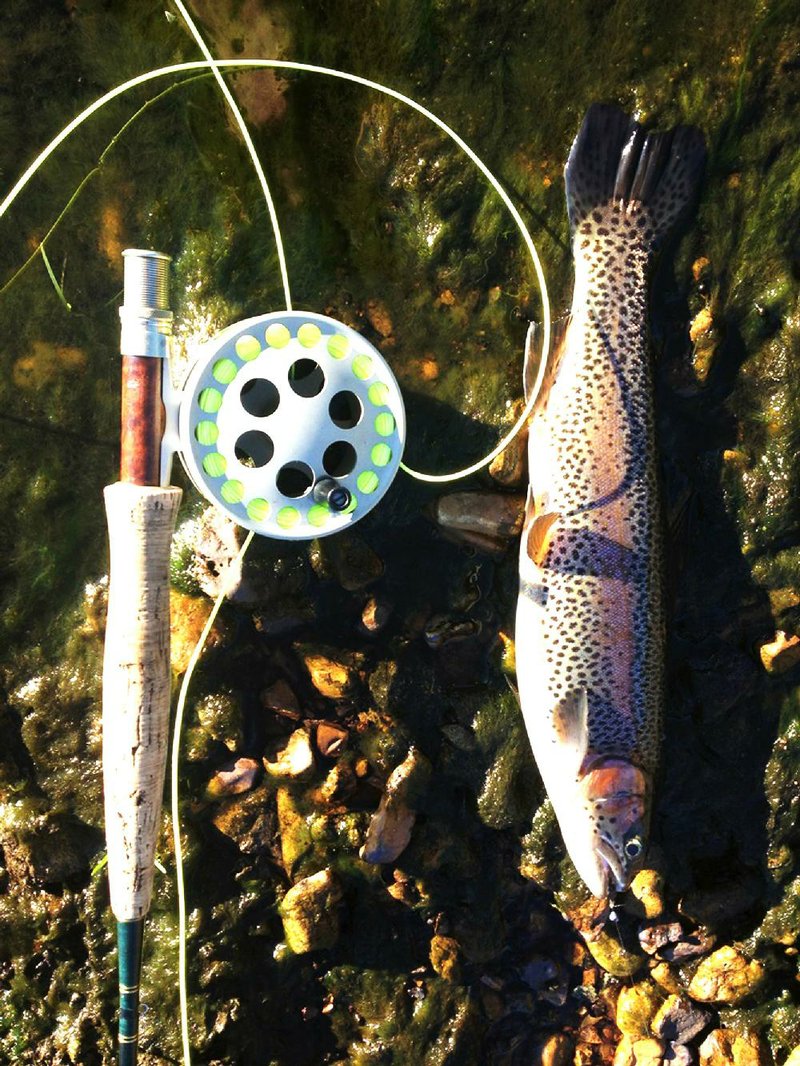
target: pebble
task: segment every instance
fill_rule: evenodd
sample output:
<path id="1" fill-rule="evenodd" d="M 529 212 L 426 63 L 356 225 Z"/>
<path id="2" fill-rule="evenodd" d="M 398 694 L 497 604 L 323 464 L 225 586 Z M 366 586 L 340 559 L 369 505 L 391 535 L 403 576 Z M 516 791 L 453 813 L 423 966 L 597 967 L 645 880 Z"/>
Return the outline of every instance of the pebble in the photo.
<path id="1" fill-rule="evenodd" d="M 344 590 L 354 592 L 363 589 L 383 576 L 384 566 L 380 558 L 358 533 L 348 530 L 334 537 L 316 542 L 309 556 L 313 569 L 319 578 L 333 578 Z"/>
<path id="2" fill-rule="evenodd" d="M 650 1035 L 652 1022 L 663 1000 L 663 992 L 649 980 L 644 980 L 630 986 L 623 986 L 620 990 L 617 1000 L 615 1020 L 618 1027 L 623 1034 L 634 1039 L 640 1039 Z"/>
<path id="3" fill-rule="evenodd" d="M 280 716 L 296 721 L 300 720 L 301 714 L 297 697 L 287 682 L 283 679 L 279 679 L 261 693 L 261 701 L 264 708 Z"/>
<path id="4" fill-rule="evenodd" d="M 370 596 L 362 610 L 360 622 L 360 628 L 367 635 L 375 635 L 383 629 L 391 616 L 392 608 L 388 601 L 375 596 Z"/>
<path id="5" fill-rule="evenodd" d="M 206 791 L 207 796 L 211 798 L 220 798 L 239 794 L 249 791 L 257 782 L 261 771 L 261 767 L 257 760 L 246 757 L 240 757 L 229 761 L 217 769 L 207 786 Z"/>
<path id="6" fill-rule="evenodd" d="M 328 721 L 319 721 L 316 726 L 315 737 L 316 748 L 321 756 L 325 758 L 337 758 L 346 748 L 349 736 L 348 730 L 344 727 Z"/>
<path id="7" fill-rule="evenodd" d="M 339 908 L 342 892 L 331 870 L 327 868 L 297 882 L 284 896 L 279 909 L 283 923 L 285 940 L 290 950 L 297 954 L 333 947 L 338 939 L 340 928 L 340 917 Z"/>
<path id="8" fill-rule="evenodd" d="M 452 532 L 465 532 L 494 538 L 511 539 L 520 535 L 524 517 L 525 497 L 520 494 L 509 495 L 484 492 L 456 492 L 438 498 L 433 505 L 433 516 L 438 525 Z"/>
<path id="9" fill-rule="evenodd" d="M 352 767 L 348 762 L 340 761 L 330 769 L 317 793 L 322 802 L 328 804 L 341 802 L 347 799 L 356 791 L 357 779 Z"/>
<path id="10" fill-rule="evenodd" d="M 689 336 L 693 344 L 697 342 L 699 338 L 710 331 L 713 326 L 713 317 L 710 307 L 704 307 L 697 314 L 690 325 Z"/>
<path id="11" fill-rule="evenodd" d="M 664 878 L 658 871 L 647 868 L 639 871 L 634 878 L 630 887 L 631 893 L 638 902 L 645 918 L 651 920 L 656 919 L 661 916 L 664 910 L 664 903 L 663 892 Z"/>
<path id="12" fill-rule="evenodd" d="M 699 1046 L 699 1056 L 700 1066 L 769 1066 L 772 1060 L 766 1042 L 755 1032 L 738 1033 L 729 1029 L 714 1029 Z"/>
<path id="13" fill-rule="evenodd" d="M 714 935 L 698 930 L 687 934 L 680 922 L 672 922 L 647 926 L 639 930 L 639 941 L 644 951 L 670 962 L 685 960 L 705 954 L 712 949 L 715 940 Z"/>
<path id="14" fill-rule="evenodd" d="M 432 937 L 429 954 L 430 962 L 434 971 L 445 980 L 455 983 L 459 983 L 461 979 L 460 949 L 457 941 L 451 937 L 437 934 Z"/>
<path id="15" fill-rule="evenodd" d="M 172 671 L 179 675 L 185 673 L 202 631 L 208 619 L 209 609 L 208 602 L 202 597 L 188 595 L 173 588 L 170 591 L 170 657 Z M 230 637 L 230 626 L 218 616 L 214 623 L 203 648 L 206 652 L 224 645 Z"/>
<path id="16" fill-rule="evenodd" d="M 278 754 L 274 763 L 264 759 L 264 767 L 272 777 L 296 780 L 302 779 L 310 775 L 314 767 L 314 757 L 309 736 L 305 728 L 299 728 L 292 733 L 286 745 Z"/>
<path id="17" fill-rule="evenodd" d="M 780 674 L 786 672 L 800 662 L 800 636 L 779 630 L 771 641 L 762 643 L 759 648 L 760 659 L 767 672 L 771 674 Z"/>
<path id="18" fill-rule="evenodd" d="M 660 1066 L 663 1061 L 665 1053 L 665 1046 L 663 1042 L 657 1039 L 651 1037 L 634 1040 L 632 1045 L 633 1059 L 635 1066 Z"/>
<path id="19" fill-rule="evenodd" d="M 646 960 L 644 955 L 629 951 L 620 943 L 619 938 L 615 935 L 604 932 L 600 932 L 596 937 L 586 939 L 586 945 L 590 953 L 595 960 L 607 973 L 617 977 L 630 977 L 637 973 L 644 965 Z"/>
<path id="20" fill-rule="evenodd" d="M 271 802 L 271 791 L 264 783 L 243 794 L 230 798 L 217 809 L 212 818 L 212 822 L 218 832 L 229 838 L 244 855 L 255 855 L 271 853 L 275 836 L 275 814 Z"/>
<path id="21" fill-rule="evenodd" d="M 652 1031 L 658 1037 L 673 1044 L 687 1044 L 697 1037 L 711 1022 L 713 1016 L 710 1012 L 699 1007 L 684 997 L 671 994 L 657 1011 L 652 1021 Z"/>
<path id="22" fill-rule="evenodd" d="M 240 750 L 243 744 L 244 734 L 244 712 L 240 695 L 232 690 L 207 694 L 197 702 L 195 710 L 198 723 L 205 733 L 213 739 L 223 744 L 232 752 Z"/>
<path id="23" fill-rule="evenodd" d="M 731 1004 L 738 1004 L 758 991 L 766 980 L 766 973 L 761 963 L 748 958 L 731 945 L 724 945 L 701 962 L 690 983 L 688 991 L 691 997 L 702 1002 L 717 1002 Z"/>
<path id="24" fill-rule="evenodd" d="M 360 857 L 366 862 L 383 864 L 394 861 L 408 845 L 416 818 L 416 804 L 427 784 L 431 770 L 430 762 L 413 746 L 404 761 L 392 771 L 377 809 L 371 819 L 364 844 L 360 851 Z"/>
<path id="25" fill-rule="evenodd" d="M 673 994 L 680 994 L 682 990 L 682 986 L 670 967 L 665 961 L 651 963 L 650 975 L 657 984 L 668 993 Z"/>
<path id="26" fill-rule="evenodd" d="M 292 879 L 299 864 L 312 849 L 312 837 L 308 820 L 292 790 L 286 787 L 280 787 L 277 792 L 277 814 L 282 864 L 288 876 Z"/>
<path id="27" fill-rule="evenodd" d="M 301 656 L 308 672 L 313 685 L 319 694 L 327 698 L 340 699 L 347 697 L 353 690 L 356 679 L 356 673 L 352 665 L 347 662 L 337 658 L 332 654 L 326 654 L 321 652 L 301 651 Z"/>
<path id="28" fill-rule="evenodd" d="M 570 1036 L 565 1033 L 553 1033 L 534 1049 L 530 1062 L 530 1066 L 571 1066 L 574 1053 L 574 1043 Z"/>
<path id="29" fill-rule="evenodd" d="M 667 1047 L 665 1055 L 665 1062 L 672 1066 L 692 1066 L 696 1060 L 696 1056 L 692 1049 L 683 1044 L 672 1043 Z"/>

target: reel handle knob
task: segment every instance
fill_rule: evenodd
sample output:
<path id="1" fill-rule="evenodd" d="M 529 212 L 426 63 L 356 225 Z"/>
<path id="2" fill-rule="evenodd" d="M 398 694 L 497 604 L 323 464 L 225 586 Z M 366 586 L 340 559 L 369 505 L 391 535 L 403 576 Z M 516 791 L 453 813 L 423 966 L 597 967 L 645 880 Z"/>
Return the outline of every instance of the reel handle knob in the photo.
<path id="1" fill-rule="evenodd" d="M 351 503 L 352 495 L 348 489 L 340 484 L 333 478 L 322 478 L 316 481 L 313 490 L 313 497 L 316 503 L 327 504 L 332 512 L 337 513 L 345 511 Z"/>

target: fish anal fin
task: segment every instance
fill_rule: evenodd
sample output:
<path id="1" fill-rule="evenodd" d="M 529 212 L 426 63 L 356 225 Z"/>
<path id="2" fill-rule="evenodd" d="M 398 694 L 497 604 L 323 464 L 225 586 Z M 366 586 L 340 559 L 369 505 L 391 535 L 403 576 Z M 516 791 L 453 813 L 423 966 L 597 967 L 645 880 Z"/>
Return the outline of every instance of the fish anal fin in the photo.
<path id="1" fill-rule="evenodd" d="M 531 524 L 528 532 L 527 545 L 527 552 L 529 557 L 537 566 L 541 566 L 545 559 L 551 543 L 555 525 L 561 516 L 557 511 L 538 515 Z"/>

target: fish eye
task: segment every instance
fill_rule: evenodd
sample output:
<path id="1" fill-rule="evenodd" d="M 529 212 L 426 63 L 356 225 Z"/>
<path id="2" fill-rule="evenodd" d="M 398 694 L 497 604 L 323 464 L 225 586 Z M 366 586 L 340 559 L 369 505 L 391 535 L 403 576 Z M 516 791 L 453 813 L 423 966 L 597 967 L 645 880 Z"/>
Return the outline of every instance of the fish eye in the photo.
<path id="1" fill-rule="evenodd" d="M 638 837 L 634 837 L 625 843 L 624 849 L 626 857 L 631 860 L 638 858 L 641 854 L 643 849 L 642 840 Z"/>

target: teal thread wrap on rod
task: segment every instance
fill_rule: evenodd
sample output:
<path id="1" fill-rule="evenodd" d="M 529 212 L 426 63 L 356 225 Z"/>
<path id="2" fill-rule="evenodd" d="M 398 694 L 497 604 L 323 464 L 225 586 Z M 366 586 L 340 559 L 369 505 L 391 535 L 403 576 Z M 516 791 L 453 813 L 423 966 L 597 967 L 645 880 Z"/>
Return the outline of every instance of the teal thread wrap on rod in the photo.
<path id="1" fill-rule="evenodd" d="M 144 919 L 130 921 L 121 921 L 117 923 L 118 964 L 119 984 L 119 1020 L 118 1029 L 119 1051 L 118 1060 L 119 1066 L 136 1066 L 138 1054 L 139 1016 L 139 985 L 142 960 Z"/>

